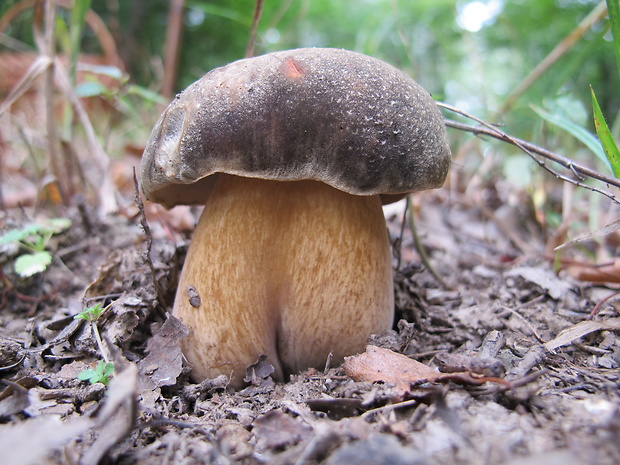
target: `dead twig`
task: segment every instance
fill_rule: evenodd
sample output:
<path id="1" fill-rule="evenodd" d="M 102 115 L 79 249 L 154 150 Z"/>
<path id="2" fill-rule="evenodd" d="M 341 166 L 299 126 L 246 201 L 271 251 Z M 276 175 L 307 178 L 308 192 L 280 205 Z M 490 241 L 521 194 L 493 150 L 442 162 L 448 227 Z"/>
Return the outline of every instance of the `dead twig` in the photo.
<path id="1" fill-rule="evenodd" d="M 138 182 L 135 167 L 133 173 L 135 188 L 135 201 L 140 213 L 140 224 L 145 234 L 146 238 L 147 249 L 145 255 L 146 262 L 150 270 L 153 283 L 157 296 L 159 305 L 161 310 L 160 312 L 161 316 L 165 318 L 165 307 L 166 309 L 164 294 L 157 277 L 155 268 L 151 258 L 152 245 L 153 241 L 151 232 L 147 221 L 143 203 L 140 195 Z"/>
<path id="2" fill-rule="evenodd" d="M 413 204 L 408 195 L 407 200 L 407 208 L 409 215 L 410 228 L 413 236 L 414 244 L 424 265 L 432 275 L 445 289 L 452 290 L 452 289 L 443 279 L 431 264 L 425 249 L 419 238 L 415 221 L 413 208 Z"/>
<path id="3" fill-rule="evenodd" d="M 45 69 L 43 94 L 45 103 L 45 114 L 47 145 L 52 170 L 59 188 L 63 204 L 67 202 L 67 188 L 68 177 L 62 167 L 68 164 L 61 161 L 58 149 L 58 135 L 54 110 L 54 100 L 53 96 L 54 80 L 55 36 L 55 29 L 56 7 L 55 0 L 47 0 L 45 4 L 44 35 L 40 34 L 38 27 L 35 27 L 35 36 L 40 54 L 50 60 L 50 65 Z"/>
<path id="4" fill-rule="evenodd" d="M 438 106 L 466 117 L 480 124 L 480 126 L 473 126 L 448 119 L 444 120 L 447 126 L 478 135 L 486 135 L 515 146 L 527 154 L 540 166 L 561 180 L 606 196 L 615 203 L 620 204 L 620 199 L 610 192 L 597 187 L 588 185 L 583 182 L 587 178 L 591 178 L 620 189 L 620 180 L 613 178 L 581 165 L 563 156 L 524 140 L 510 136 L 491 124 L 486 122 L 452 106 L 438 102 Z M 577 179 L 561 173 L 548 166 L 544 160 L 553 161 L 570 171 Z M 542 159 L 536 157 L 541 155 Z"/>
<path id="5" fill-rule="evenodd" d="M 615 292 L 604 298 L 595 305 L 591 312 L 588 316 L 588 320 L 592 320 L 598 313 L 603 305 L 610 300 L 620 295 L 620 290 L 619 290 Z"/>
<path id="6" fill-rule="evenodd" d="M 412 399 L 390 404 L 380 407 L 368 410 L 361 415 L 361 418 L 366 419 L 371 416 L 375 414 L 388 411 L 388 412 L 399 408 L 415 406 L 421 402 L 417 399 Z"/>
<path id="7" fill-rule="evenodd" d="M 256 34 L 259 22 L 262 14 L 263 4 L 263 0 L 255 0 L 255 6 L 252 25 L 248 42 L 245 53 L 245 57 L 248 58 L 253 57 L 254 53 L 255 42 Z"/>
<path id="8" fill-rule="evenodd" d="M 501 384 L 494 384 L 487 386 L 471 386 L 467 389 L 470 394 L 476 396 L 488 395 L 515 389 L 528 384 L 534 381 L 550 371 L 546 369 L 540 369 L 519 378 L 509 380 L 509 385 Z"/>
<path id="9" fill-rule="evenodd" d="M 168 15 L 168 24 L 165 41 L 164 64 L 164 74 L 161 93 L 169 99 L 173 96 L 178 66 L 182 37 L 185 0 L 174 0 L 170 2 L 170 9 Z"/>

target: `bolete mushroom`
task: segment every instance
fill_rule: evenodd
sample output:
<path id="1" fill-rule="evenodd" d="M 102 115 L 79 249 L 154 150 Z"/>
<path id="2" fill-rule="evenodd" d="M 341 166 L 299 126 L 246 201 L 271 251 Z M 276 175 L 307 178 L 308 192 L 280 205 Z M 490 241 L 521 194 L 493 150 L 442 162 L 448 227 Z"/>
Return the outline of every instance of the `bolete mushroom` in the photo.
<path id="1" fill-rule="evenodd" d="M 182 347 L 196 381 L 226 374 L 232 387 L 243 387 L 246 368 L 264 354 L 273 366 L 276 380 L 310 367 L 323 368 L 330 353 L 335 363 L 352 354 L 363 351 L 369 335 L 389 329 L 393 321 L 393 288 L 390 249 L 382 205 L 410 192 L 442 186 L 451 160 L 443 118 L 430 95 L 404 73 L 377 59 L 345 50 L 309 48 L 278 52 L 239 61 L 214 69 L 177 96 L 155 126 L 142 159 L 142 188 L 147 199 L 171 207 L 178 204 L 204 204 L 179 281 L 173 312 L 191 330 Z"/>

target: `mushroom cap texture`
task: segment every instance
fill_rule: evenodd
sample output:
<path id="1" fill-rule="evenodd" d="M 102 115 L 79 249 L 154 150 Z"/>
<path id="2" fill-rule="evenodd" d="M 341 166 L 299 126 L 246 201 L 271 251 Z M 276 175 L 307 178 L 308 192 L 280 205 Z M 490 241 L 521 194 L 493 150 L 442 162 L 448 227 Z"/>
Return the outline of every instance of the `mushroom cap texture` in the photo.
<path id="1" fill-rule="evenodd" d="M 441 186 L 446 178 L 451 158 L 443 116 L 430 95 L 406 74 L 382 61 L 354 52 L 338 49 L 306 48 L 279 52 L 237 61 L 209 72 L 176 97 L 163 114 L 154 128 L 142 159 L 142 188 L 147 198 L 170 207 L 180 204 L 205 203 L 218 173 L 282 181 L 317 180 L 354 195 L 397 195 Z"/>

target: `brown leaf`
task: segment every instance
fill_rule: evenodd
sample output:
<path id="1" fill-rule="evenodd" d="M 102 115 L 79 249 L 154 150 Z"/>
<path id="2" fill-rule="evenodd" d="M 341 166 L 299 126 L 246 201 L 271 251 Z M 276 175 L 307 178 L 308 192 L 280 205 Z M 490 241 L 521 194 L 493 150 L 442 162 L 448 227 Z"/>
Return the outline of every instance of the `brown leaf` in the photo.
<path id="1" fill-rule="evenodd" d="M 7 418 L 27 408 L 30 404 L 30 402 L 27 389 L 16 383 L 11 382 L 7 380 L 2 381 L 10 386 L 2 392 L 2 398 L 0 401 L 0 418 Z"/>
<path id="2" fill-rule="evenodd" d="M 81 418 L 63 422 L 57 415 L 43 415 L 38 417 L 12 424 L 0 425 L 0 447 L 3 463 L 14 465 L 30 465 L 40 463 L 48 463 L 45 459 L 53 451 L 61 447 L 71 440 L 87 431 L 92 426 L 92 420 Z"/>
<path id="3" fill-rule="evenodd" d="M 261 380 L 265 380 L 266 379 L 273 374 L 275 370 L 272 364 L 267 361 L 267 355 L 261 354 L 256 362 L 248 366 L 246 370 L 246 375 L 244 379 L 245 382 L 255 385 L 261 384 Z"/>
<path id="4" fill-rule="evenodd" d="M 390 350 L 374 346 L 367 346 L 366 351 L 361 354 L 345 358 L 343 367 L 347 375 L 356 381 L 393 383 L 402 396 L 408 393 L 412 386 L 427 383 L 452 381 L 460 384 L 479 385 L 489 382 L 504 384 L 510 387 L 509 383 L 501 378 L 493 377 L 474 376 L 468 371 L 449 373 L 441 373 L 424 364 L 411 359 L 404 355 L 396 353 Z"/>
<path id="5" fill-rule="evenodd" d="M 116 375 L 110 383 L 103 407 L 97 410 L 95 421 L 98 435 L 93 444 L 86 449 L 80 461 L 80 465 L 98 465 L 112 447 L 125 438 L 130 432 L 136 417 L 136 398 L 138 378 L 138 372 L 135 365 L 129 365 L 124 370 Z"/>
<path id="6" fill-rule="evenodd" d="M 396 385 L 397 389 L 403 393 L 409 391 L 411 384 L 417 384 L 425 381 L 434 382 L 441 374 L 424 364 L 411 359 L 404 355 L 396 353 L 390 350 L 374 346 L 367 346 L 366 352 L 350 357 L 346 357 L 343 367 L 347 375 L 355 381 L 378 382 L 391 383 Z"/>
<path id="7" fill-rule="evenodd" d="M 583 321 L 567 328 L 561 331 L 557 337 L 550 341 L 544 344 L 545 349 L 551 351 L 556 349 L 559 347 L 570 344 L 575 340 L 596 331 L 607 330 L 620 330 L 620 317 L 603 321 Z"/>
<path id="8" fill-rule="evenodd" d="M 600 264 L 601 265 L 586 263 L 571 263 L 565 268 L 571 277 L 577 280 L 598 283 L 603 283 L 607 282 L 616 283 L 620 282 L 620 258 L 610 263 Z"/>
<path id="9" fill-rule="evenodd" d="M 148 355 L 138 363 L 139 376 L 139 391 L 150 390 L 163 386 L 167 386 L 175 384 L 177 378 L 180 374 L 182 370 L 182 354 L 179 341 L 189 334 L 188 330 L 181 321 L 173 316 L 169 316 L 162 325 L 159 330 L 149 341 L 147 347 Z"/>

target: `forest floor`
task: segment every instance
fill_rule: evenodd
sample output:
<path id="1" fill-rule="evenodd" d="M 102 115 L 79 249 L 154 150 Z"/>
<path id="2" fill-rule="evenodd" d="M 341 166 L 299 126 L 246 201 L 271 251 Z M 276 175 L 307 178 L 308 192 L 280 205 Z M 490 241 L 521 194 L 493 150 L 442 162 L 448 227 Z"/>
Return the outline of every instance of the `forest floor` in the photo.
<path id="1" fill-rule="evenodd" d="M 117 215 L 98 220 L 78 209 L 61 212 L 73 225 L 48 243 L 54 258 L 47 270 L 24 281 L 12 271 L 15 251 L 0 249 L 3 270 L 0 288 L 0 462 L 9 465 L 42 464 L 315 464 L 562 464 L 620 464 L 620 319 L 617 302 L 609 298 L 590 319 L 594 307 L 615 292 L 613 287 L 574 280 L 564 271 L 558 274 L 545 251 L 543 236 L 526 206 L 503 203 L 490 210 L 450 199 L 444 190 L 422 196 L 417 206 L 417 229 L 438 278 L 420 264 L 407 229 L 395 271 L 397 322 L 393 331 L 372 339 L 371 344 L 399 353 L 434 369 L 411 377 L 382 359 L 366 363 L 362 374 L 347 374 L 341 366 L 301 373 L 285 383 L 275 383 L 268 377 L 255 376 L 252 385 L 236 393 L 226 389 L 227 380 L 219 378 L 194 385 L 190 380 L 178 345 L 186 330 L 176 319 L 166 318 L 189 239 L 170 233 L 164 222 L 149 218 L 151 232 L 147 237 L 137 215 Z M 78 380 L 78 374 L 97 365 L 102 356 L 89 322 L 73 316 L 100 301 L 107 308 L 97 322 L 106 349 L 116 368 L 109 385 Z M 19 227 L 32 220 L 26 210 L 16 209 L 1 214 L 3 229 Z M 401 212 L 387 214 L 392 239 L 399 236 Z"/>

